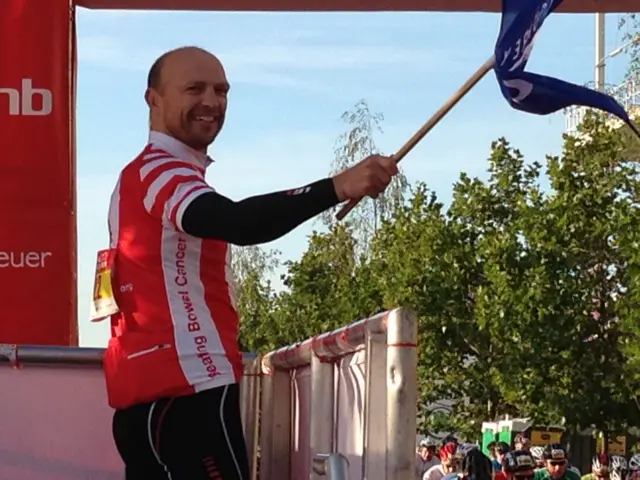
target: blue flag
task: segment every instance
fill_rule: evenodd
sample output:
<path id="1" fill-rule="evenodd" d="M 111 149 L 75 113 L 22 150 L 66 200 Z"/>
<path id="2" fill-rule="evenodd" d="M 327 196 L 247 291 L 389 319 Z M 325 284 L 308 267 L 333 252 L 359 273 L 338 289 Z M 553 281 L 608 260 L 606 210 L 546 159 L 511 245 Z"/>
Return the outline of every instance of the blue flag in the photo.
<path id="1" fill-rule="evenodd" d="M 598 109 L 619 117 L 640 137 L 640 133 L 633 124 L 623 107 L 612 97 L 604 93 L 554 78 L 524 71 L 537 34 L 545 19 L 561 4 L 564 0 L 502 0 L 502 16 L 500 32 L 494 49 L 495 63 L 494 70 L 502 93 L 512 107 L 525 112 L 543 115 L 549 114 L 573 105 L 578 105 Z"/>

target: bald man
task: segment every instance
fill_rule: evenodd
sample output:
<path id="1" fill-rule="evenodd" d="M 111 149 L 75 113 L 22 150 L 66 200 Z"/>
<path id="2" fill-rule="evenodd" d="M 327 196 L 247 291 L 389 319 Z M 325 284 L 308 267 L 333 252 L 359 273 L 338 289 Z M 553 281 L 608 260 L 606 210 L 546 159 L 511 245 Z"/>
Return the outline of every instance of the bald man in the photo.
<path id="1" fill-rule="evenodd" d="M 229 244 L 252 245 L 273 241 L 318 214 L 348 200 L 381 194 L 398 170 L 392 158 L 375 155 L 334 176 L 292 189 L 252 197 L 236 202 L 217 192 L 205 180 L 205 170 L 212 162 L 206 151 L 224 125 L 230 86 L 220 61 L 207 51 L 190 46 L 165 53 L 151 66 L 145 98 L 150 112 L 150 140 L 138 157 L 124 167 L 112 195 L 109 212 L 111 285 L 118 310 L 111 316 L 111 336 L 104 361 L 109 402 L 114 409 L 113 428 L 115 442 L 126 467 L 126 480 L 249 480 L 248 465 L 240 415 L 238 386 L 243 373 L 242 356 L 238 346 L 238 315 L 235 306 Z"/>

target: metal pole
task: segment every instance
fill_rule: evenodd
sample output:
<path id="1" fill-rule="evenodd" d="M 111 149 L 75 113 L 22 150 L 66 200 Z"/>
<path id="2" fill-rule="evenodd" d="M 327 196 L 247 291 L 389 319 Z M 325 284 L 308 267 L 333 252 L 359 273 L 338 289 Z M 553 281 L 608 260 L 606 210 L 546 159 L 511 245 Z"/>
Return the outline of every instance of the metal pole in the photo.
<path id="1" fill-rule="evenodd" d="M 363 473 L 362 478 L 369 480 L 382 480 L 386 478 L 387 427 L 385 419 L 387 418 L 387 338 L 386 334 L 368 332 L 366 342 L 366 356 L 364 413 L 364 450 L 362 459 L 363 465 Z"/>
<path id="2" fill-rule="evenodd" d="M 605 53 L 605 13 L 596 13 L 595 16 L 595 86 L 597 91 L 604 91 L 605 87 L 605 68 L 606 64 Z"/>
<path id="3" fill-rule="evenodd" d="M 14 366 L 22 366 L 27 364 L 34 365 L 66 365 L 74 367 L 87 366 L 101 367 L 105 350 L 104 348 L 75 347 L 71 346 L 51 346 L 6 344 L 0 343 L 0 364 L 8 363 Z M 247 366 L 256 359 L 257 355 L 254 353 L 243 352 L 243 364 Z"/>
<path id="4" fill-rule="evenodd" d="M 349 463 L 347 458 L 339 453 L 334 453 L 329 456 L 327 460 L 327 476 L 329 480 L 349 480 Z"/>
<path id="5" fill-rule="evenodd" d="M 415 474 L 415 444 L 417 405 L 417 362 L 418 358 L 417 345 L 417 316 L 410 310 L 404 308 L 393 310 L 387 317 L 387 415 L 386 421 L 387 427 L 387 451 L 386 480 L 406 480 Z"/>
<path id="6" fill-rule="evenodd" d="M 311 458 L 313 459 L 316 453 L 333 452 L 334 450 L 333 440 L 334 436 L 334 383 L 335 385 L 334 374 L 335 368 L 334 363 L 324 362 L 314 353 L 311 360 L 311 396 L 310 441 Z M 319 477 L 311 467 L 310 480 L 317 480 Z"/>
<path id="7" fill-rule="evenodd" d="M 349 480 L 349 463 L 347 458 L 343 455 L 339 453 L 325 454 L 327 453 L 317 453 L 312 459 L 312 471 L 321 477 L 326 476 L 328 480 Z"/>

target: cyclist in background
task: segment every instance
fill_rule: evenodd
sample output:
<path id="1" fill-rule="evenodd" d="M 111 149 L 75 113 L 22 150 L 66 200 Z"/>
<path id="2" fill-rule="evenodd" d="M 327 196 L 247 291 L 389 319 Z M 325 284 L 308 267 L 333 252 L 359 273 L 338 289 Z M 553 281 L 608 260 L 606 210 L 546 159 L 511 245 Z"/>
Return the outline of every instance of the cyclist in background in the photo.
<path id="1" fill-rule="evenodd" d="M 509 452 L 504 455 L 502 464 L 503 468 L 501 472 L 495 476 L 495 479 L 508 480 L 532 480 L 534 477 L 535 462 L 531 454 L 525 450 L 518 450 Z"/>
<path id="2" fill-rule="evenodd" d="M 436 454 L 436 442 L 431 437 L 427 437 L 421 440 L 419 446 L 416 456 L 416 464 L 415 471 L 417 480 L 421 480 L 426 472 L 430 468 L 440 463 L 440 460 Z"/>
<path id="3" fill-rule="evenodd" d="M 476 445 L 465 445 L 457 451 L 463 455 L 459 472 L 446 475 L 442 480 L 492 480 L 493 476 L 491 461 Z"/>
<path id="4" fill-rule="evenodd" d="M 446 443 L 440 450 L 439 454 L 441 463 L 428 469 L 423 476 L 423 480 L 441 480 L 446 475 L 456 472 L 458 469 L 459 460 L 456 454 L 457 452 L 457 445 L 454 443 Z"/>
<path id="5" fill-rule="evenodd" d="M 515 448 L 515 450 L 519 450 L 530 451 L 531 445 L 531 441 L 526 437 L 522 434 L 518 434 L 515 438 L 514 442 Z"/>
<path id="6" fill-rule="evenodd" d="M 592 468 L 591 473 L 582 476 L 582 480 L 609 480 L 609 459 L 607 455 L 603 453 L 594 456 L 592 460 Z"/>
<path id="7" fill-rule="evenodd" d="M 497 442 L 494 448 L 495 456 L 494 470 L 497 472 L 501 471 L 503 459 L 506 454 L 511 451 L 510 445 L 505 442 L 501 441 Z M 498 463 L 499 469 L 495 469 L 495 463 Z"/>
<path id="8" fill-rule="evenodd" d="M 546 446 L 544 452 L 543 457 L 545 461 L 545 468 L 539 470 L 535 472 L 534 480 L 581 480 L 580 475 L 568 468 L 568 461 L 566 449 L 560 443 L 556 443 Z"/>
<path id="9" fill-rule="evenodd" d="M 628 463 L 629 471 L 629 480 L 640 480 L 640 454 L 634 454 L 630 459 Z"/>
<path id="10" fill-rule="evenodd" d="M 490 458 L 494 472 L 498 472 L 502 469 L 500 463 L 497 459 L 497 455 L 496 450 L 497 442 L 495 441 L 491 441 L 487 446 L 487 448 L 489 452 Z"/>
<path id="11" fill-rule="evenodd" d="M 613 455 L 610 459 L 610 467 L 609 471 L 611 480 L 627 480 L 629 468 L 625 457 L 617 455 Z"/>

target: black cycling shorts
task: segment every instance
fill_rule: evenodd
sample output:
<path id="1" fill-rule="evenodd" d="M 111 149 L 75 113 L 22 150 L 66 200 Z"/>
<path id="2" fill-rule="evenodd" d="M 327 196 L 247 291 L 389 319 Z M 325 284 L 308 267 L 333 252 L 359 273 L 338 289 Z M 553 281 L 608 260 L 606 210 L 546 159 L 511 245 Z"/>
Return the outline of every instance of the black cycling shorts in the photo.
<path id="1" fill-rule="evenodd" d="M 239 385 L 233 384 L 182 397 L 168 398 L 116 411 L 113 418 L 113 433 L 116 446 L 125 464 L 125 480 L 249 480 L 249 468 L 240 412 Z"/>

